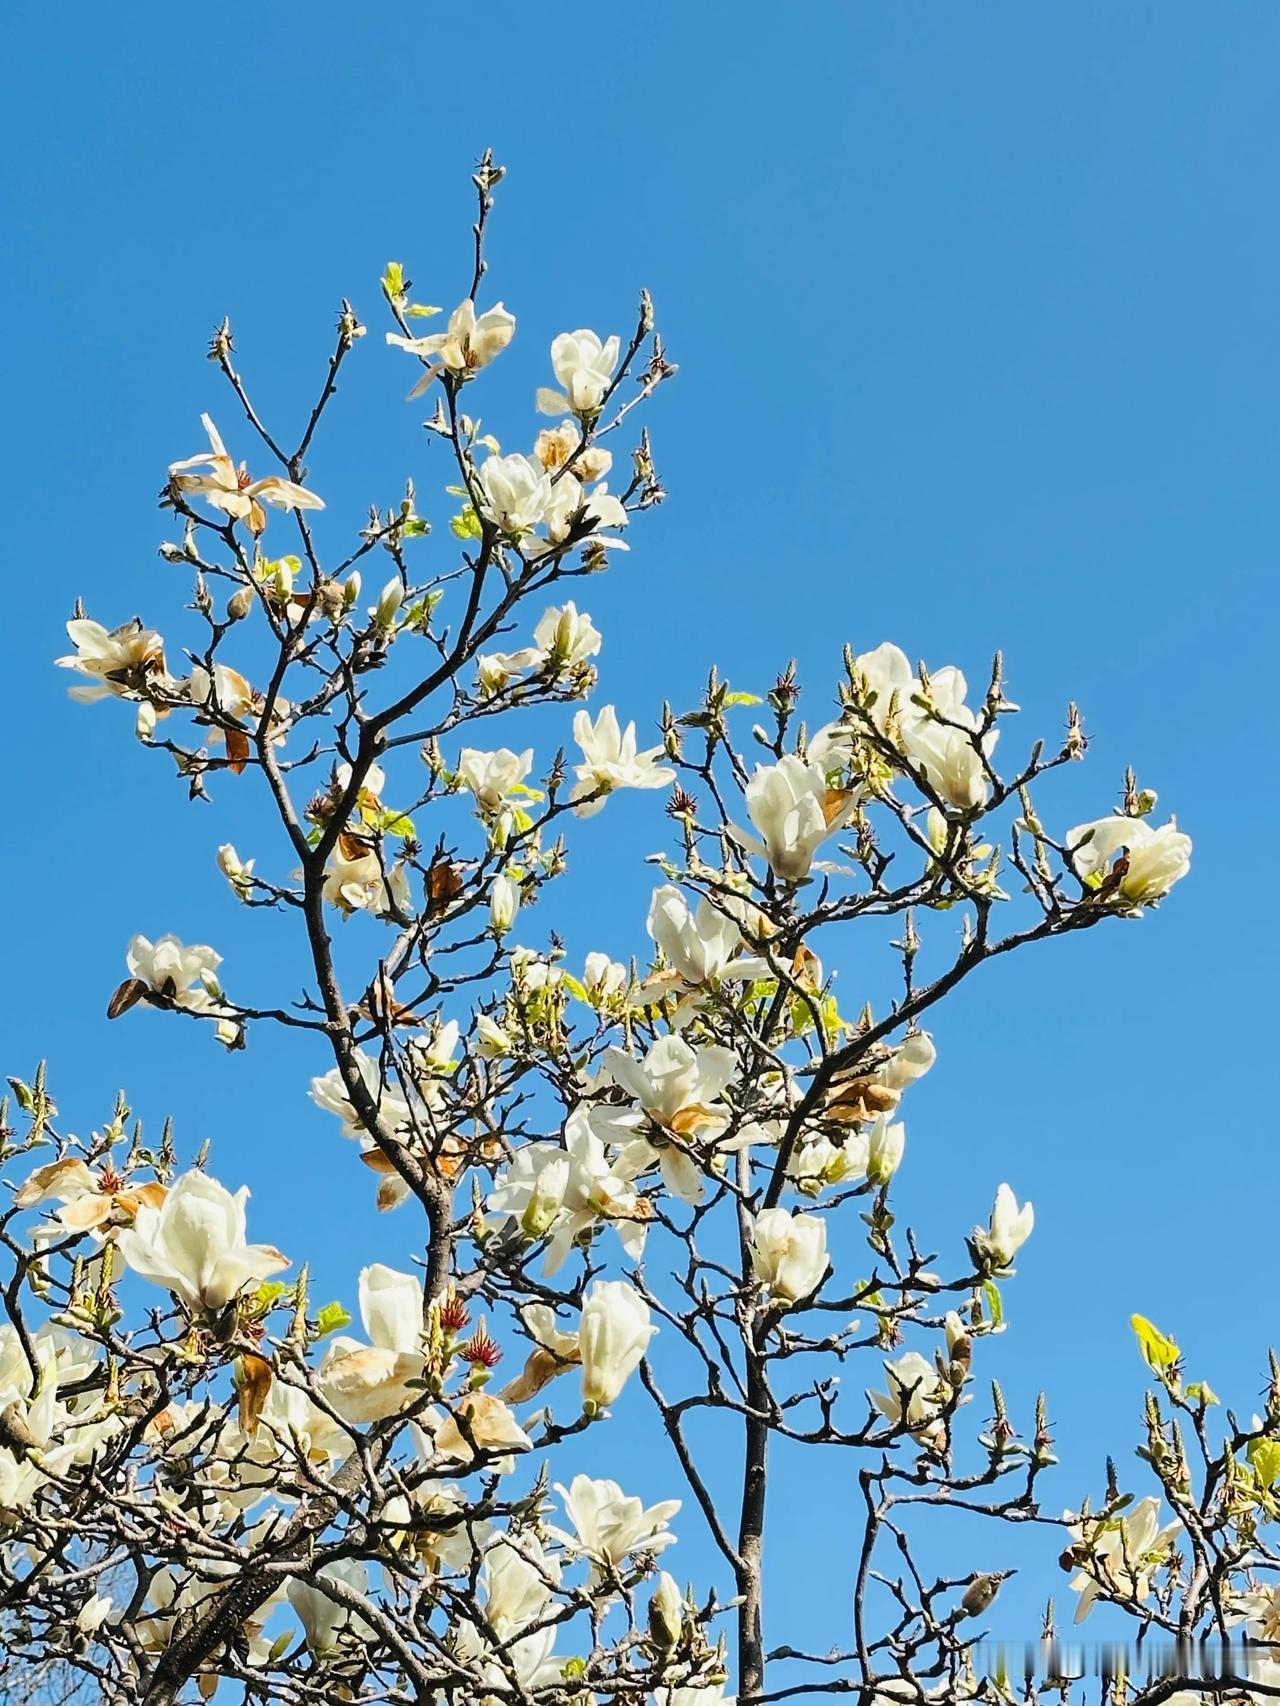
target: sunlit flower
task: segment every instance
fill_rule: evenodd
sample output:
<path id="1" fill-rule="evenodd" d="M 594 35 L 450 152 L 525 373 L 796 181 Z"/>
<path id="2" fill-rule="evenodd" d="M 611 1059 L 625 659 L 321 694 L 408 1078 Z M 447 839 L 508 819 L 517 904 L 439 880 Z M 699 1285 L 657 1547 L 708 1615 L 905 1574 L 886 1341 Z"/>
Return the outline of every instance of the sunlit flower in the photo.
<path id="1" fill-rule="evenodd" d="M 540 388 L 537 397 L 538 411 L 549 415 L 566 414 L 589 416 L 598 412 L 610 386 L 620 351 L 620 339 L 613 335 L 602 343 L 596 332 L 582 328 L 575 332 L 561 334 L 554 339 L 551 348 L 552 366 L 562 391 Z"/>
<path id="2" fill-rule="evenodd" d="M 174 934 L 165 934 L 153 942 L 139 934 L 132 938 L 127 951 L 127 965 L 132 976 L 177 1006 L 199 1012 L 208 1011 L 222 994 L 216 973 L 222 957 L 206 945 L 184 945 Z"/>
<path id="3" fill-rule="evenodd" d="M 1119 876 L 1115 895 L 1136 909 L 1159 900 L 1190 870 L 1192 839 L 1177 829 L 1175 820 L 1157 828 L 1144 818 L 1115 816 L 1075 827 L 1067 833 L 1066 844 L 1074 867 L 1081 880 L 1090 888 L 1100 888 L 1114 870 Z"/>
<path id="4" fill-rule="evenodd" d="M 89 679 L 69 688 L 70 698 L 86 703 L 113 696 L 129 699 L 147 698 L 154 691 L 175 692 L 178 685 L 167 675 L 162 637 L 146 627 L 137 618 L 110 631 L 96 621 L 81 617 L 67 623 L 67 633 L 77 653 L 56 659 L 58 667 L 68 668 Z M 159 714 L 167 715 L 167 708 L 159 707 Z"/>
<path id="5" fill-rule="evenodd" d="M 189 1172 L 178 1179 L 160 1204 L 140 1203 L 132 1226 L 119 1232 L 116 1244 L 128 1265 L 141 1276 L 168 1289 L 190 1309 L 221 1310 L 250 1282 L 263 1279 L 290 1266 L 289 1259 L 272 1246 L 247 1244 L 245 1204 L 249 1193 L 244 1187 L 234 1195 L 205 1173 Z"/>
<path id="6" fill-rule="evenodd" d="M 673 1544 L 677 1537 L 668 1530 L 668 1522 L 682 1506 L 679 1500 L 662 1501 L 646 1509 L 641 1499 L 625 1495 L 617 1482 L 578 1474 L 567 1488 L 557 1482 L 556 1488 L 564 1502 L 566 1513 L 573 1526 L 573 1534 L 552 1530 L 558 1538 L 591 1561 L 593 1582 L 615 1577 L 632 1553 L 656 1554 Z"/>
<path id="7" fill-rule="evenodd" d="M 1151 1595 L 1153 1573 L 1168 1561 L 1180 1524 L 1176 1522 L 1160 1527 L 1160 1499 L 1153 1495 L 1142 1498 L 1129 1512 L 1108 1519 L 1082 1517 L 1069 1530 L 1077 1546 L 1087 1548 L 1088 1561 L 1069 1584 L 1079 1595 L 1074 1622 L 1082 1622 L 1100 1597 L 1119 1600 L 1128 1604 L 1141 1604 Z"/>
<path id="8" fill-rule="evenodd" d="M 316 510 L 324 508 L 323 501 L 314 493 L 275 474 L 252 482 L 243 463 L 238 469 L 228 454 L 210 417 L 206 414 L 200 418 L 210 441 L 211 451 L 171 464 L 169 470 L 172 484 L 184 494 L 202 496 L 210 506 L 223 512 L 233 519 L 246 520 L 253 533 L 260 534 L 267 524 L 262 502 L 287 510 Z M 205 469 L 203 473 L 186 472 L 193 469 Z"/>
<path id="9" fill-rule="evenodd" d="M 468 298 L 451 313 L 446 331 L 413 339 L 391 331 L 386 334 L 386 342 L 421 358 L 438 357 L 410 394 L 411 398 L 421 394 L 442 369 L 464 382 L 491 362 L 511 342 L 516 324 L 515 317 L 506 311 L 501 302 L 477 317 L 474 301 Z"/>
<path id="10" fill-rule="evenodd" d="M 490 455 L 480 467 L 478 477 L 481 489 L 483 510 L 509 538 L 519 540 L 543 521 L 553 500 L 553 490 L 550 478 L 541 465 L 527 456 L 517 454 L 508 456 Z"/>
<path id="11" fill-rule="evenodd" d="M 816 851 L 825 839 L 846 825 L 857 803 L 854 792 L 829 788 L 825 772 L 819 766 L 788 753 L 774 766 L 758 766 L 745 791 L 748 813 L 760 839 L 738 830 L 738 840 L 751 851 L 762 854 L 776 874 L 785 881 L 798 882 L 808 877 Z"/>
<path id="12" fill-rule="evenodd" d="M 810 1296 L 821 1283 L 829 1268 L 826 1221 L 821 1217 L 802 1213 L 793 1213 L 781 1207 L 764 1210 L 756 1216 L 752 1227 L 751 1256 L 754 1276 L 766 1286 L 774 1298 L 785 1305 L 795 1303 Z"/>
<path id="13" fill-rule="evenodd" d="M 345 1336 L 332 1339 L 320 1369 L 320 1386 L 326 1398 L 345 1421 L 363 1424 L 395 1414 L 416 1394 L 406 1383 L 420 1376 L 425 1365 L 421 1347 L 423 1324 L 423 1291 L 419 1279 L 376 1263 L 361 1270 L 359 1281 L 359 1308 L 369 1345 Z"/>
<path id="14" fill-rule="evenodd" d="M 582 1391 L 585 1405 L 594 1410 L 603 1409 L 615 1402 L 631 1373 L 639 1364 L 656 1329 L 651 1323 L 648 1305 L 635 1289 L 623 1281 L 596 1281 L 583 1307 L 579 1331 L 579 1348 L 582 1367 Z"/>
<path id="15" fill-rule="evenodd" d="M 997 1192 L 987 1231 L 976 1230 L 972 1239 L 975 1249 L 994 1269 L 1005 1269 L 1012 1263 L 1017 1252 L 1030 1236 L 1034 1226 L 1034 1209 L 1029 1201 L 1020 1208 L 1010 1187 L 1002 1182 Z"/>
<path id="16" fill-rule="evenodd" d="M 589 817 L 599 811 L 607 794 L 619 788 L 653 789 L 665 786 L 675 780 L 675 771 L 657 762 L 664 754 L 661 746 L 637 752 L 635 723 L 628 723 L 625 733 L 621 731 L 614 706 L 605 706 L 593 722 L 587 711 L 577 712 L 573 726 L 574 737 L 582 750 L 584 762 L 575 768 L 577 779 L 571 794 L 578 817 Z"/>

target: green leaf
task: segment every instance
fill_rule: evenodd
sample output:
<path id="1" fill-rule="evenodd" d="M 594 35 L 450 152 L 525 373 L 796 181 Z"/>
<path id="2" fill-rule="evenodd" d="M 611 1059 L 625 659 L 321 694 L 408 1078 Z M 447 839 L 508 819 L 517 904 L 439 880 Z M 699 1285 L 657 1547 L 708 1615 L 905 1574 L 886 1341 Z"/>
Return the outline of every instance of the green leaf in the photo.
<path id="1" fill-rule="evenodd" d="M 1186 1396 L 1194 1402 L 1199 1402 L 1208 1407 L 1217 1405 L 1220 1401 L 1217 1396 L 1207 1382 L 1192 1382 L 1186 1388 Z"/>
<path id="2" fill-rule="evenodd" d="M 728 708 L 738 706 L 762 704 L 761 696 L 746 692 L 733 691 L 726 694 L 723 700 L 723 707 Z"/>
<path id="3" fill-rule="evenodd" d="M 254 1294 L 254 1301 L 257 1306 L 263 1309 L 268 1308 L 286 1294 L 293 1292 L 293 1287 L 279 1281 L 265 1281 L 259 1285 Z"/>
<path id="4" fill-rule="evenodd" d="M 404 814 L 388 811 L 382 813 L 378 826 L 381 832 L 404 839 L 415 839 L 415 829 L 411 818 Z"/>
<path id="5" fill-rule="evenodd" d="M 389 261 L 386 266 L 381 282 L 384 293 L 391 302 L 403 296 L 406 287 L 406 283 L 402 264 L 396 261 Z"/>
<path id="6" fill-rule="evenodd" d="M 999 1288 L 989 1279 L 984 1281 L 982 1288 L 990 1320 L 993 1328 L 999 1327 L 1003 1321 L 1003 1305 Z"/>
<path id="7" fill-rule="evenodd" d="M 318 1337 L 324 1337 L 350 1325 L 352 1318 L 339 1302 L 334 1301 L 327 1304 L 321 1308 L 316 1318 L 316 1331 Z"/>
<path id="8" fill-rule="evenodd" d="M 1280 1474 L 1280 1441 L 1268 1439 L 1257 1439 L 1250 1441 L 1246 1449 L 1249 1460 L 1262 1485 L 1270 1489 Z"/>
<path id="9" fill-rule="evenodd" d="M 483 535 L 483 530 L 475 509 L 471 504 L 467 504 L 459 514 L 450 520 L 450 528 L 455 537 L 461 540 L 480 539 Z"/>
<path id="10" fill-rule="evenodd" d="M 1160 1375 L 1178 1363 L 1181 1355 L 1178 1345 L 1144 1317 L 1136 1313 L 1131 1316 L 1131 1325 L 1137 1337 L 1140 1353 L 1150 1369 Z"/>
<path id="11" fill-rule="evenodd" d="M 406 317 L 417 318 L 425 318 L 437 315 L 442 311 L 439 306 L 418 304 L 410 304 L 404 310 Z"/>

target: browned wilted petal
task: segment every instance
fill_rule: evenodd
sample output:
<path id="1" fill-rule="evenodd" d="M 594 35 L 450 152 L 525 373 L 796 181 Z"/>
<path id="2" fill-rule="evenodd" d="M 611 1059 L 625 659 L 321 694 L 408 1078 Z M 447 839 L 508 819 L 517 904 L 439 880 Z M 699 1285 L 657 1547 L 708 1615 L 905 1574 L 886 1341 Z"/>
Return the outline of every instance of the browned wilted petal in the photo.
<path id="1" fill-rule="evenodd" d="M 427 869 L 426 887 L 430 910 L 445 904 L 459 893 L 464 885 L 460 869 L 451 861 L 446 858 L 437 860 Z"/>
<path id="2" fill-rule="evenodd" d="M 77 1188 L 84 1191 L 94 1191 L 96 1183 L 85 1162 L 78 1157 L 66 1156 L 37 1168 L 14 1195 L 14 1207 L 28 1208 L 48 1195 L 56 1193 L 60 1189 Z"/>
<path id="3" fill-rule="evenodd" d="M 250 745 L 247 735 L 242 731 L 233 729 L 226 732 L 226 746 L 231 769 L 234 774 L 240 774 L 246 766 L 250 753 Z"/>
<path id="4" fill-rule="evenodd" d="M 149 993 L 149 986 L 143 980 L 131 977 L 123 981 L 114 992 L 108 1004 L 107 1014 L 108 1020 L 114 1020 L 129 1010 Z"/>
<path id="5" fill-rule="evenodd" d="M 271 1363 L 261 1356 L 247 1353 L 240 1357 L 237 1367 L 238 1416 L 240 1429 L 247 1437 L 255 1432 L 271 1387 L 273 1376 Z"/>

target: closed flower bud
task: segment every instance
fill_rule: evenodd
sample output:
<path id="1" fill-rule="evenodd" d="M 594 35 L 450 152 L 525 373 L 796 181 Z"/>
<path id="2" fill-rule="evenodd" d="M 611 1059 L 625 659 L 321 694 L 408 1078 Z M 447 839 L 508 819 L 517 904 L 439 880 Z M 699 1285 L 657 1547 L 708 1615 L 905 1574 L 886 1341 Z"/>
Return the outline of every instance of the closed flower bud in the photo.
<path id="1" fill-rule="evenodd" d="M 890 1124 L 882 1114 L 873 1124 L 869 1137 L 867 1176 L 872 1183 L 878 1186 L 886 1185 L 897 1171 L 903 1156 L 905 1145 L 905 1127 L 901 1122 Z"/>
<path id="2" fill-rule="evenodd" d="M 659 1573 L 658 1584 L 650 1600 L 648 1616 L 648 1628 L 650 1636 L 655 1645 L 664 1649 L 674 1647 L 679 1641 L 683 1627 L 683 1600 L 674 1578 L 666 1570 Z"/>
<path id="3" fill-rule="evenodd" d="M 237 589 L 229 598 L 226 609 L 227 622 L 235 623 L 247 617 L 253 607 L 254 593 L 250 587 L 245 586 Z"/>

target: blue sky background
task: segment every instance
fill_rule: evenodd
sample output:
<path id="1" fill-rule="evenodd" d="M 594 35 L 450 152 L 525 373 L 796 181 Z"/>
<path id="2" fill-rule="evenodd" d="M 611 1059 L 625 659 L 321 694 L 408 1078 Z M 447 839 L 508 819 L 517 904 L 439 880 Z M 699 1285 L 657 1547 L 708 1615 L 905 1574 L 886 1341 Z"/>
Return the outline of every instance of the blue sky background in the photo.
<path id="1" fill-rule="evenodd" d="M 1068 697 L 1081 702 L 1094 749 L 1043 801 L 1059 828 L 1109 809 L 1128 759 L 1195 838 L 1194 872 L 1161 914 L 994 967 L 938 1018 L 939 1068 L 911 1098 L 901 1200 L 928 1245 L 956 1248 L 1003 1178 L 1036 1202 L 1038 1226 L 1009 1299 L 1015 1328 L 989 1355 L 1017 1400 L 1047 1386 L 1063 1461 L 1051 1505 L 1099 1492 L 1107 1449 L 1129 1470 L 1144 1380 L 1126 1320 L 1138 1308 L 1178 1336 L 1194 1371 L 1247 1415 L 1275 1332 L 1275 923 L 1266 897 L 1277 827 L 1273 788 L 1277 338 L 1280 13 L 1268 4 L 648 6 L 574 17 L 523 6 L 402 15 L 320 4 L 223 7 L 212 17 L 155 6 L 10 13 L 3 77 L 6 587 L 3 738 L 7 756 L 5 1070 L 26 1072 L 43 1051 L 70 1128 L 99 1123 L 121 1083 L 154 1130 L 169 1111 L 188 1154 L 209 1135 L 219 1176 L 252 1185 L 251 1230 L 313 1260 L 324 1290 L 350 1298 L 361 1261 L 408 1259 L 410 1221 L 374 1222 L 365 1175 L 304 1092 L 318 1057 L 295 1039 L 227 1059 L 194 1029 L 138 1012 L 109 1029 L 102 1013 L 133 930 L 215 942 L 233 991 L 263 997 L 281 933 L 236 908 L 211 863 L 221 839 L 284 869 L 242 787 L 218 786 L 215 808 L 187 808 L 165 760 L 132 744 L 127 711 L 71 706 L 51 665 L 76 593 L 109 625 L 138 612 L 182 644 L 187 579 L 155 556 L 166 525 L 153 506 L 169 460 L 200 448 L 199 412 L 212 409 L 237 455 L 252 448 L 204 347 L 225 312 L 263 412 L 294 437 L 319 384 L 343 293 L 372 327 L 311 462 L 331 551 L 412 473 L 424 514 L 447 515 L 400 360 L 381 348 L 380 269 L 400 257 L 426 299 L 452 305 L 468 287 L 469 164 L 487 143 L 506 164 L 484 300 L 504 297 L 521 330 L 477 408 L 514 449 L 558 329 L 629 330 L 637 286 L 649 286 L 679 374 L 649 417 L 670 503 L 634 530 L 632 556 L 582 598 L 606 633 L 600 700 L 651 723 L 663 692 L 688 703 L 712 659 L 740 686 L 760 690 L 793 653 L 820 721 L 846 639 L 982 671 L 999 645 L 1027 735 L 1058 733 Z M 661 839 L 652 796 L 621 798 L 577 836 L 571 955 L 641 946 L 649 852 Z M 775 1548 L 821 1547 L 832 1586 L 786 1572 L 772 1602 L 819 1642 L 846 1638 L 852 1476 L 838 1460 L 806 1484 L 784 1466 Z M 1066 1603 L 1052 1542 L 1003 1599 L 1002 1629 L 1030 1634 L 1048 1591 Z M 670 1491 L 675 1475 L 637 1402 L 621 1411 L 637 1491 Z M 860 1003 L 858 947 L 837 957 L 846 1006 Z M 700 1563 L 690 1511 L 678 1569 Z M 617 1435 L 594 1446 L 598 1468 L 617 1461 Z M 1003 1561 L 995 1536 L 971 1563 Z"/>

